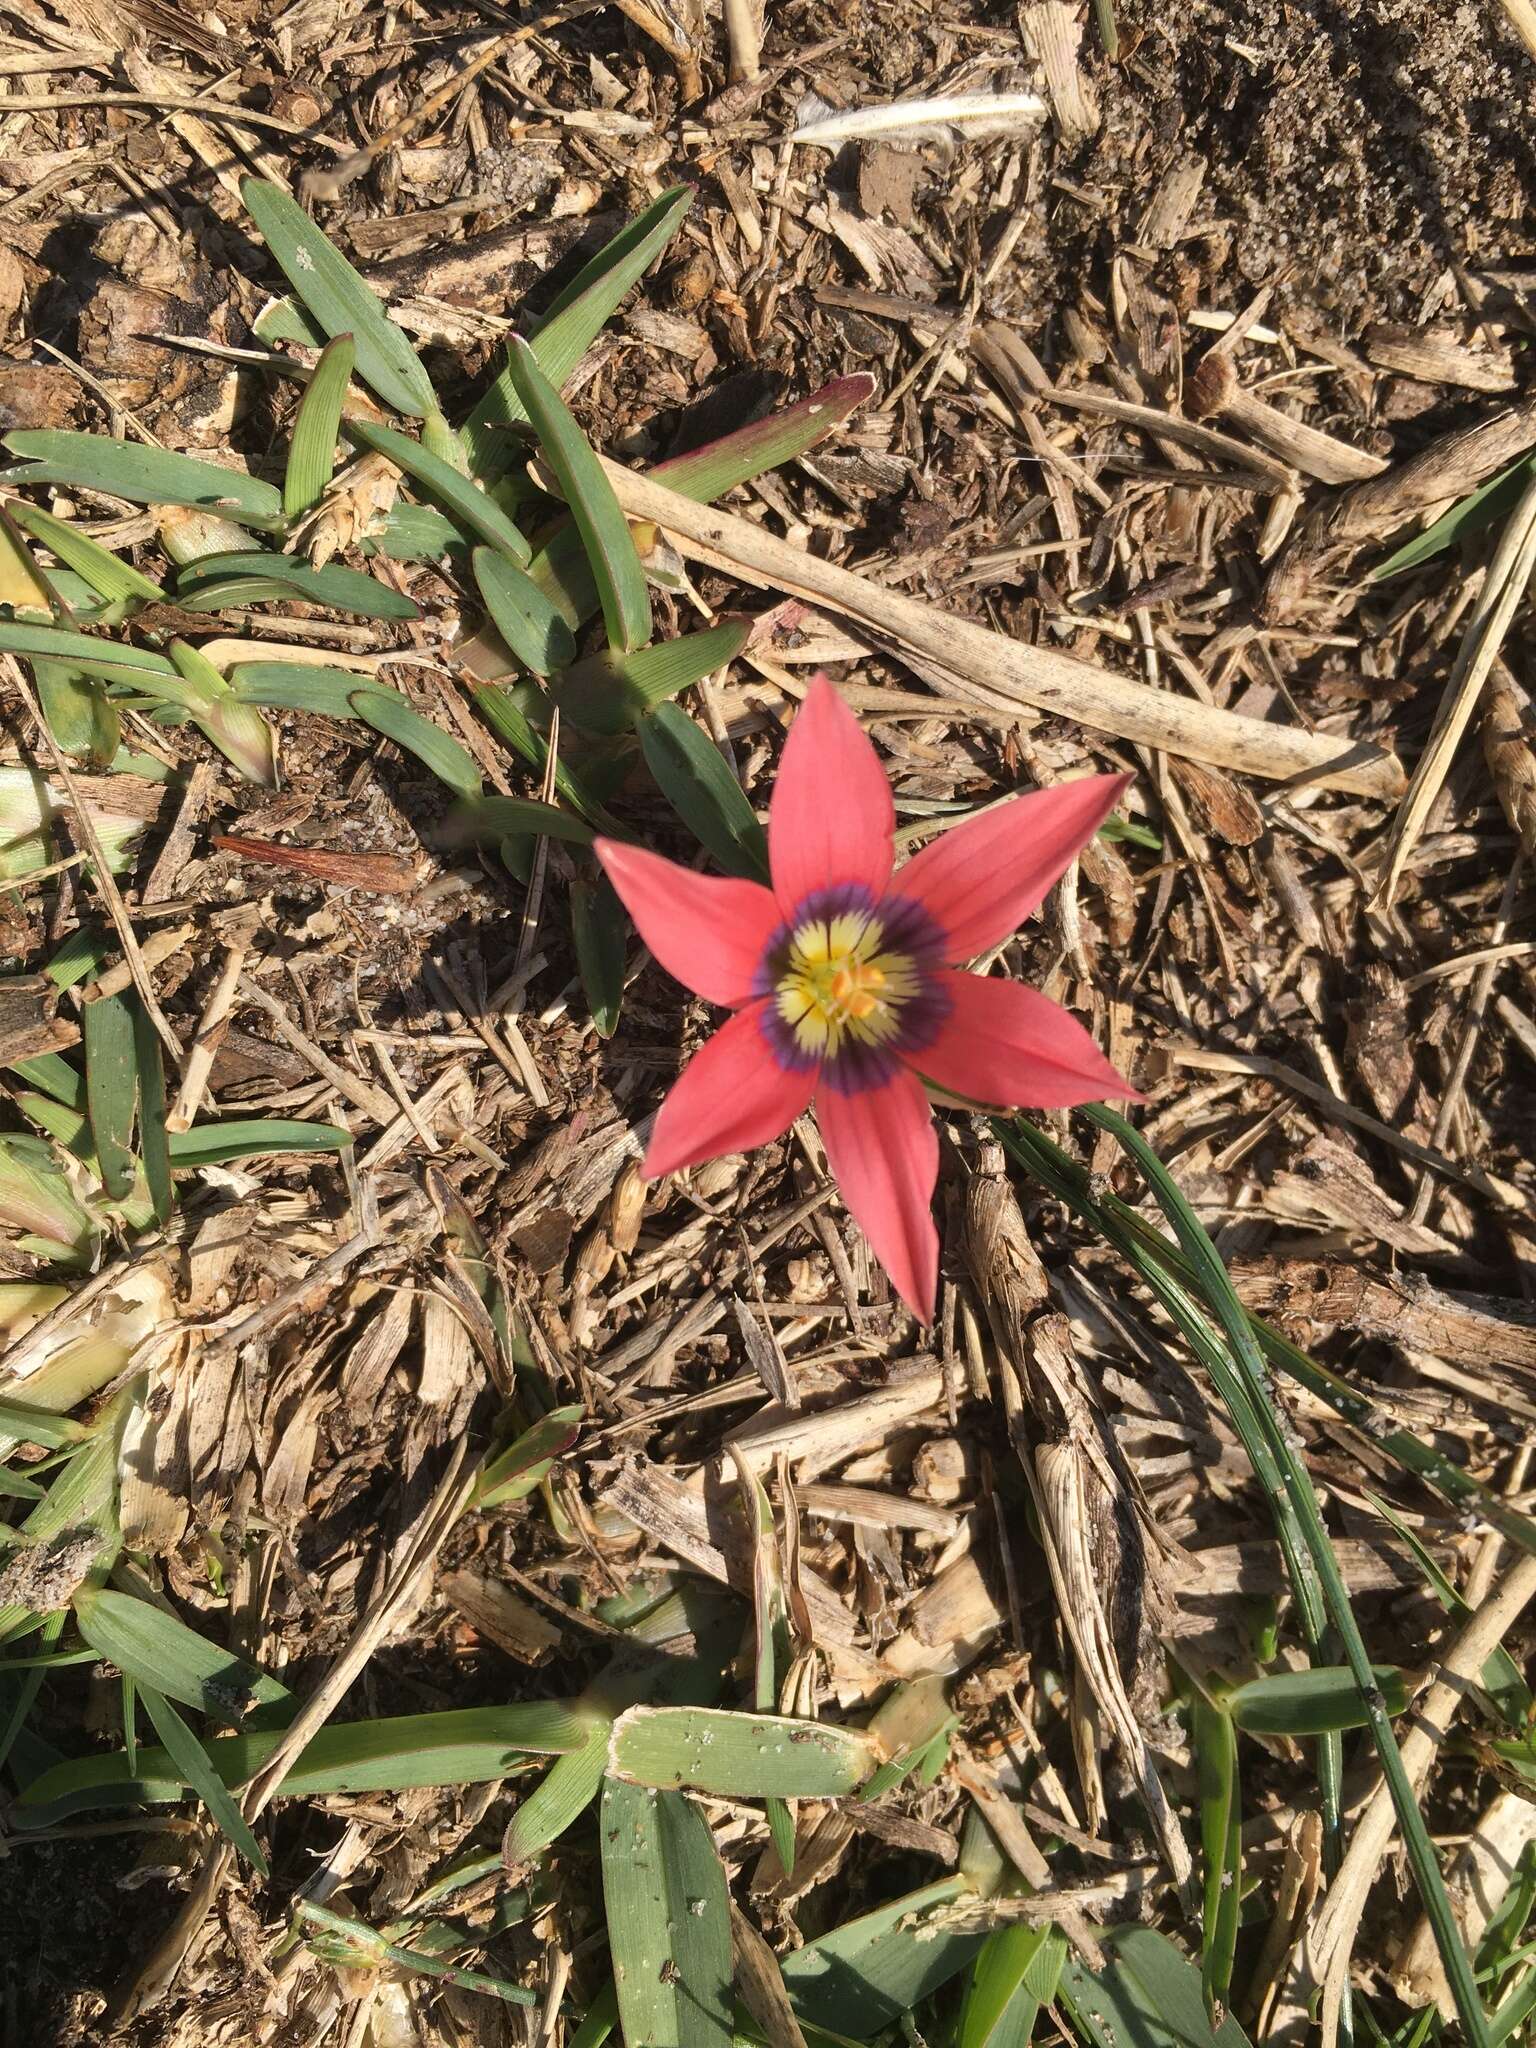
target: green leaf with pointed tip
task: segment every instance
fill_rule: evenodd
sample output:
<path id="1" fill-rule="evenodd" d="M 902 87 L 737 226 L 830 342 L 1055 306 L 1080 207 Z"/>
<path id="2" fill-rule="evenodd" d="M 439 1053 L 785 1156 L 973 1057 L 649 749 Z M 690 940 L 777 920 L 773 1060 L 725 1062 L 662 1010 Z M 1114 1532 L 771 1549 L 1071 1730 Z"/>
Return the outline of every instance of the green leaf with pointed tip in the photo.
<path id="1" fill-rule="evenodd" d="M 292 710 L 347 719 L 359 716 L 351 701 L 360 691 L 395 694 L 357 672 L 297 662 L 255 662 L 233 667 L 229 679 L 231 691 L 239 702 L 271 709 Z"/>
<path id="2" fill-rule="evenodd" d="M 133 1021 L 139 1107 L 139 1144 L 143 1170 L 157 1224 L 164 1226 L 174 1209 L 174 1195 L 166 1118 L 164 1061 L 161 1040 L 136 990 L 128 999 Z"/>
<path id="3" fill-rule="evenodd" d="M 318 569 L 292 556 L 260 550 L 203 557 L 183 572 L 177 583 L 176 603 L 191 609 L 210 609 L 289 597 L 366 617 L 409 621 L 421 615 L 415 602 L 369 574 L 332 563 Z M 249 579 L 254 594 L 240 595 L 239 586 Z M 273 584 L 281 587 L 273 591 L 264 587 Z M 222 594 L 215 605 L 214 590 Z"/>
<path id="4" fill-rule="evenodd" d="M 1398 549 L 1370 573 L 1373 583 L 1412 569 L 1503 518 L 1514 509 L 1536 470 L 1536 454 L 1528 454 L 1456 503 L 1427 528 Z"/>
<path id="5" fill-rule="evenodd" d="M 0 475 L 0 480 L 11 484 L 50 483 L 92 489 L 136 503 L 163 503 L 215 511 L 236 523 L 277 531 L 284 526 L 281 495 L 271 484 L 245 473 L 177 453 L 87 433 L 55 429 L 23 429 L 4 435 L 4 447 L 23 461 Z"/>
<path id="6" fill-rule="evenodd" d="M 545 376 L 558 388 L 562 386 L 620 302 L 675 233 L 693 198 L 689 188 L 679 187 L 667 191 L 613 239 L 578 274 L 545 315 L 532 339 L 532 347 Z M 504 473 L 515 457 L 518 443 L 508 429 L 528 417 L 507 365 L 473 411 L 463 430 L 474 473 L 490 482 Z"/>
<path id="7" fill-rule="evenodd" d="M 356 374 L 390 407 L 405 416 L 421 418 L 439 409 L 428 375 L 403 332 L 389 320 L 381 300 L 292 197 L 270 182 L 246 177 L 241 184 L 242 198 L 299 301 L 318 326 L 331 340 L 348 333 L 354 337 Z"/>
<path id="8" fill-rule="evenodd" d="M 1196 1761 L 1204 1871 L 1201 1971 L 1206 2008 L 1211 2013 L 1228 2003 L 1241 1911 L 1242 1844 L 1236 1733 L 1231 1717 L 1197 1695 L 1191 1708 L 1191 1735 Z"/>
<path id="9" fill-rule="evenodd" d="M 478 768 L 465 748 L 443 730 L 416 712 L 400 694 L 364 688 L 352 692 L 352 709 L 374 729 L 417 758 L 434 775 L 467 801 L 480 795 L 483 785 Z"/>
<path id="10" fill-rule="evenodd" d="M 230 1724 L 238 1724 L 251 1709 L 265 1709 L 264 1726 L 282 1726 L 290 1718 L 294 1702 L 287 1688 L 252 1663 L 213 1644 L 173 1615 L 148 1601 L 104 1586 L 87 1593 L 76 1600 L 76 1622 L 87 1645 L 137 1681 L 154 1686 L 174 1700 Z"/>
<path id="11" fill-rule="evenodd" d="M 999 1928 L 990 1934 L 969 1975 L 955 2038 L 955 2048 L 1028 2048 L 1040 2009 L 1054 1999 L 1066 1948 L 1061 1936 L 1048 1926 L 1013 1925 Z"/>
<path id="12" fill-rule="evenodd" d="M 548 744 L 544 734 L 535 727 L 518 699 L 519 689 L 496 684 L 475 685 L 470 692 L 476 707 L 494 732 L 543 775 L 548 761 Z M 602 803 L 581 778 L 557 759 L 553 772 L 556 792 L 591 824 L 613 837 L 629 837 L 608 815 Z"/>
<path id="13" fill-rule="evenodd" d="M 601 1827 L 604 1898 L 624 2040 L 635 2048 L 731 2048 L 732 1939 L 725 1877 L 706 1821 L 698 1809 L 678 1792 L 655 1792 L 610 1778 L 603 1784 Z"/>
<path id="14" fill-rule="evenodd" d="M 305 1748 L 284 1780 L 284 1797 L 492 1782 L 505 1777 L 529 1756 L 562 1754 L 583 1746 L 591 1722 L 562 1702 L 534 1702 L 326 1726 Z M 92 1756 L 57 1765 L 29 1784 L 7 1816 L 18 1827 L 47 1827 L 73 1813 L 98 1807 L 174 1800 L 188 1781 L 168 1751 L 141 1750 L 133 1773 L 121 1753 Z M 260 1771 L 281 1739 L 281 1730 L 252 1730 L 210 1741 L 207 1756 L 223 1785 L 240 1786 Z"/>
<path id="15" fill-rule="evenodd" d="M 1236 1726 L 1247 1733 L 1299 1737 L 1344 1730 L 1365 1725 L 1368 1717 L 1352 1673 L 1347 1666 L 1320 1666 L 1302 1670 L 1271 1673 L 1240 1686 L 1225 1696 L 1222 1704 Z M 1407 1692 L 1403 1673 L 1394 1666 L 1376 1666 L 1375 1680 L 1389 1714 L 1398 1715 L 1406 1710 Z"/>
<path id="16" fill-rule="evenodd" d="M 623 999 L 629 921 L 623 906 L 605 874 L 575 874 L 571 884 L 572 930 L 581 982 L 599 1038 L 611 1038 L 617 1026 Z"/>
<path id="17" fill-rule="evenodd" d="M 535 1789 L 521 1801 L 503 1838 L 503 1858 L 508 1869 L 537 1857 L 559 1837 L 596 1798 L 605 1774 L 610 1721 L 596 1717 L 582 1747 L 558 1758 Z"/>
<path id="18" fill-rule="evenodd" d="M 658 1787 L 687 1788 L 729 1798 L 838 1798 L 857 1790 L 873 1774 L 878 1761 L 872 1741 L 863 1730 L 783 1715 L 765 1715 L 698 1707 L 657 1707 L 641 1705 L 630 1709 L 616 1721 L 610 1745 L 610 1771 L 631 1781 Z"/>
<path id="19" fill-rule="evenodd" d="M 92 767 L 103 771 L 111 765 L 121 742 L 121 717 L 99 680 L 66 665 L 33 656 L 31 663 L 43 716 L 56 743 L 67 754 L 84 757 Z"/>
<path id="20" fill-rule="evenodd" d="M 866 2040 L 895 2023 L 974 1959 L 987 1936 L 943 1931 L 930 1920 L 969 1890 L 964 1878 L 952 1877 L 893 1900 L 856 1919 L 848 1921 L 782 1958 L 783 1979 L 798 2017 L 803 2022 L 855 2040 Z"/>
<path id="21" fill-rule="evenodd" d="M 1147 1927 L 1120 1927 L 1102 1935 L 1106 1966 L 1096 1973 L 1070 1953 L 1063 1961 L 1059 1985 L 1060 1999 L 1089 2048 L 1249 2048 L 1247 2035 L 1230 2014 L 1214 2029 L 1204 2006 L 1199 1972 L 1165 1936 Z"/>
<path id="22" fill-rule="evenodd" d="M 727 491 L 802 454 L 835 429 L 872 392 L 874 379 L 864 372 L 833 381 L 804 400 L 650 470 L 647 474 L 698 503 L 713 502 Z M 597 588 L 578 533 L 570 523 L 558 529 L 530 565 L 529 572 L 574 629 L 579 629 L 598 608 Z"/>
<path id="23" fill-rule="evenodd" d="M 573 664 L 552 684 L 552 692 L 564 715 L 589 732 L 617 733 L 735 658 L 749 637 L 752 621 L 743 617 L 729 617 L 702 631 L 625 654 L 610 649 Z"/>
<path id="24" fill-rule="evenodd" d="M 570 665 L 577 656 L 576 640 L 565 620 L 543 591 L 499 552 L 476 547 L 471 558 L 475 580 L 494 625 L 514 657 L 537 676 L 545 677 Z"/>
<path id="25" fill-rule="evenodd" d="M 53 626 L 0 619 L 0 649 L 30 658 L 38 657 L 63 663 L 89 674 L 104 675 L 108 680 L 142 684 L 144 677 L 174 677 L 177 672 L 171 660 L 149 650 Z"/>
<path id="26" fill-rule="evenodd" d="M 198 1124 L 186 1131 L 169 1133 L 168 1142 L 170 1161 L 178 1170 L 225 1164 L 247 1157 L 343 1150 L 354 1142 L 351 1134 L 341 1127 L 327 1123 L 276 1119 L 229 1119 Z"/>
<path id="27" fill-rule="evenodd" d="M 584 820 L 536 800 L 484 795 L 455 806 L 444 822 L 447 832 L 494 844 L 507 837 L 527 833 L 539 834 L 577 845 L 590 846 L 596 834 Z"/>
<path id="28" fill-rule="evenodd" d="M 742 789 L 713 741 L 676 705 L 662 704 L 636 724 L 645 762 L 670 805 L 726 872 L 766 883 L 770 877 L 766 835 Z"/>
<path id="29" fill-rule="evenodd" d="M 63 563 L 80 575 L 93 592 L 107 600 L 139 599 L 145 602 L 159 602 L 163 597 L 162 587 L 122 558 L 63 520 L 20 499 L 8 505 L 11 517 Z"/>
<path id="30" fill-rule="evenodd" d="M 477 485 L 415 439 L 381 423 L 351 417 L 343 423 L 348 437 L 386 458 L 421 485 L 459 522 L 521 567 L 531 559 L 528 543 L 504 511 Z"/>
<path id="31" fill-rule="evenodd" d="M 548 1474 L 555 1460 L 576 1442 L 584 1414 L 581 1404 L 573 1404 L 553 1409 L 485 1465 L 474 1490 L 474 1505 L 483 1509 L 509 1504 L 532 1493 Z"/>
<path id="32" fill-rule="evenodd" d="M 611 647 L 627 653 L 643 647 L 651 633 L 650 601 L 644 574 L 630 531 L 613 489 L 596 456 L 542 370 L 530 345 L 514 338 L 507 366 L 547 461 L 568 504 L 594 577 Z"/>
<path id="33" fill-rule="evenodd" d="M 104 1191 L 113 1202 L 127 1199 L 133 1188 L 139 1164 L 132 1150 L 137 1092 L 137 1066 L 132 1014 L 126 996 L 106 996 L 85 1002 L 82 1011 L 82 1032 L 85 1054 L 87 1103 L 93 1148 Z"/>
<path id="34" fill-rule="evenodd" d="M 206 1750 L 166 1697 L 150 1684 L 139 1683 L 139 1696 L 168 1754 L 173 1758 L 184 1780 L 202 1800 L 217 1826 L 263 1877 L 267 1874 L 267 1860 L 239 1809 L 212 1766 Z"/>
<path id="35" fill-rule="evenodd" d="M 342 409 L 356 359 L 356 342 L 350 332 L 340 333 L 323 349 L 305 387 L 292 427 L 283 488 L 283 510 L 290 521 L 299 518 L 319 502 L 331 481 L 334 470 Z"/>

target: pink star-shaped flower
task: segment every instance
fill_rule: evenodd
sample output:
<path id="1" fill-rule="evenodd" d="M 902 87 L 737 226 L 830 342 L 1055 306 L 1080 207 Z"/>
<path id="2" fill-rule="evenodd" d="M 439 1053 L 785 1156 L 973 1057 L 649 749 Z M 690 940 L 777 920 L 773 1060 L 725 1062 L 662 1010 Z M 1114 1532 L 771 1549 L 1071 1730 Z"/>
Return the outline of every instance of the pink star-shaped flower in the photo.
<path id="1" fill-rule="evenodd" d="M 736 1013 L 691 1061 L 659 1110 L 642 1171 L 652 1178 L 775 1140 L 813 1101 L 829 1161 L 847 1205 L 902 1297 L 925 1323 L 932 1319 L 939 1243 L 931 1211 L 939 1152 L 924 1080 L 946 1093 L 1005 1107 L 1053 1108 L 1135 1094 L 1076 1020 L 1037 990 L 956 969 L 1011 934 L 1033 911 L 1110 812 L 1131 777 L 1093 776 L 1007 801 L 933 841 L 897 871 L 894 867 L 894 809 L 889 783 L 874 748 L 829 680 L 818 675 L 790 729 L 771 801 L 768 832 L 772 885 L 704 876 L 639 848 L 599 838 L 595 850 L 648 947 L 664 968 L 697 994 Z"/>

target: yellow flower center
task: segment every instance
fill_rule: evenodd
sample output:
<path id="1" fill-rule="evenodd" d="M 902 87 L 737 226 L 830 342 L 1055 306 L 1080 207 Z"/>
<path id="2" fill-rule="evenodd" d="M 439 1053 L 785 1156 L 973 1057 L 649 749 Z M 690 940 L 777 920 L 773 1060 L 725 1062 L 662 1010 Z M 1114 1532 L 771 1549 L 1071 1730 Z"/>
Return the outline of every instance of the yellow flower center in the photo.
<path id="1" fill-rule="evenodd" d="M 788 958 L 775 990 L 776 1008 L 803 1052 L 825 1057 L 836 1054 L 846 1042 L 878 1044 L 896 1035 L 902 1004 L 916 991 L 918 978 L 909 956 L 883 950 L 883 930 L 877 920 L 857 912 L 807 922 L 795 930 Z"/>

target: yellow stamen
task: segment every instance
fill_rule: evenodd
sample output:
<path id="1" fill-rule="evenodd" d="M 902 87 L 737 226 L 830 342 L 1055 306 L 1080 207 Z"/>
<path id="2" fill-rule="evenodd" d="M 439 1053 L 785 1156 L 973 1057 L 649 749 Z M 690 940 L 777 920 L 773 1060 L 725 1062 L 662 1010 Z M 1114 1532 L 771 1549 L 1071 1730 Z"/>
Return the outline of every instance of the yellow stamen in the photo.
<path id="1" fill-rule="evenodd" d="M 898 1029 L 902 1004 L 915 992 L 916 980 L 912 962 L 904 954 L 881 951 L 883 932 L 875 920 L 849 915 L 803 925 L 795 934 L 786 971 L 777 988 L 778 1010 L 805 1051 L 833 1056 L 848 1039 L 873 1045 L 890 1039 Z"/>

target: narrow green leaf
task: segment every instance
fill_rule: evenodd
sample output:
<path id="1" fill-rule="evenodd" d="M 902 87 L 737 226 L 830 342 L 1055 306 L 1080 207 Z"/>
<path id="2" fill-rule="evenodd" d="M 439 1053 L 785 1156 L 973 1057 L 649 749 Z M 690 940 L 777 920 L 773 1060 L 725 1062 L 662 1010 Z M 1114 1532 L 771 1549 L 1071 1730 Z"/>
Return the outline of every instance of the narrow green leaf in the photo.
<path id="1" fill-rule="evenodd" d="M 296 599 L 363 617 L 408 621 L 421 615 L 415 602 L 368 574 L 334 563 L 318 569 L 295 557 L 264 550 L 204 556 L 184 571 L 178 582 L 176 602 L 186 608 L 212 610 L 276 600 Z"/>
<path id="2" fill-rule="evenodd" d="M 264 1710 L 264 1725 L 281 1727 L 290 1718 L 294 1700 L 288 1689 L 252 1663 L 211 1643 L 177 1618 L 147 1601 L 104 1586 L 86 1594 L 76 1602 L 76 1620 L 82 1637 L 90 1647 L 140 1683 L 152 1685 L 172 1699 L 227 1724 L 237 1725 L 253 1710 Z"/>
<path id="3" fill-rule="evenodd" d="M 462 799 L 473 800 L 481 794 L 483 783 L 477 765 L 462 744 L 417 712 L 398 694 L 364 687 L 351 694 L 352 710 L 374 729 L 412 755 Z"/>
<path id="4" fill-rule="evenodd" d="M 1246 1683 L 1225 1696 L 1223 1704 L 1235 1725 L 1246 1733 L 1298 1737 L 1359 1727 L 1367 1723 L 1368 1715 L 1352 1672 L 1343 1666 L 1272 1673 Z M 1406 1710 L 1407 1690 L 1403 1672 L 1392 1666 L 1375 1666 L 1374 1677 L 1386 1713 L 1396 1716 Z"/>
<path id="5" fill-rule="evenodd" d="M 583 1746 L 558 1758 L 539 1783 L 520 1803 L 503 1837 L 503 1860 L 508 1870 L 539 1856 L 590 1806 L 602 1786 L 606 1764 L 610 1723 L 604 1718 L 595 1719 Z"/>
<path id="6" fill-rule="evenodd" d="M 591 732 L 617 733 L 735 658 L 749 637 L 752 621 L 732 616 L 706 630 L 624 654 L 609 649 L 568 666 L 551 688 L 564 716 Z"/>
<path id="7" fill-rule="evenodd" d="M 127 997 L 132 1015 L 139 1104 L 139 1144 L 145 1178 L 157 1223 L 164 1226 L 175 1207 L 166 1117 L 164 1060 L 161 1041 L 137 992 Z"/>
<path id="8" fill-rule="evenodd" d="M 88 1111 L 95 1154 L 105 1192 L 112 1201 L 124 1200 L 133 1189 L 138 1163 L 131 1148 L 135 1119 L 137 1069 L 133 1017 L 126 996 L 112 996 L 86 1002 L 82 1011 Z"/>
<path id="9" fill-rule="evenodd" d="M 697 503 L 713 502 L 727 491 L 807 451 L 835 429 L 872 392 L 874 380 L 863 372 L 830 384 L 763 421 L 753 423 L 699 449 L 660 464 L 646 473 Z M 570 522 L 555 531 L 530 566 L 529 572 L 575 630 L 598 610 L 597 587 L 578 532 Z"/>
<path id="10" fill-rule="evenodd" d="M 236 523 L 277 531 L 284 525 L 281 494 L 264 480 L 193 457 L 95 434 L 56 429 L 22 429 L 4 435 L 4 447 L 23 461 L 0 475 L 0 481 L 15 484 L 53 484 L 94 489 L 131 502 L 186 506 L 218 512 Z"/>
<path id="11" fill-rule="evenodd" d="M 206 1750 L 167 1698 L 151 1685 L 140 1681 L 139 1694 L 165 1749 L 174 1760 L 183 1777 L 206 1806 L 218 1827 L 262 1876 L 268 1874 L 264 1854 L 230 1794 L 211 1765 Z"/>
<path id="12" fill-rule="evenodd" d="M 1052 1927 L 1018 1925 L 999 1928 L 989 1935 L 968 1977 L 955 2039 L 955 2048 L 1028 2048 L 1040 2009 L 1054 2000 L 1067 1945 Z"/>
<path id="13" fill-rule="evenodd" d="M 1373 583 L 1413 568 L 1507 516 L 1515 507 L 1536 471 L 1536 454 L 1527 454 L 1459 501 L 1371 572 Z"/>
<path id="14" fill-rule="evenodd" d="M 474 1504 L 482 1509 L 505 1505 L 525 1497 L 537 1488 L 549 1472 L 556 1458 L 568 1451 L 577 1439 L 585 1411 L 579 1403 L 553 1409 L 485 1465 L 474 1488 Z"/>
<path id="15" fill-rule="evenodd" d="M 436 507 L 412 503 L 398 497 L 375 530 L 362 537 L 358 544 L 364 555 L 381 556 L 400 562 L 437 561 L 446 556 L 457 562 L 469 554 L 470 542 L 463 530 Z"/>
<path id="16" fill-rule="evenodd" d="M 356 374 L 391 408 L 405 416 L 421 418 L 439 408 L 427 373 L 403 332 L 389 320 L 380 299 L 292 197 L 270 182 L 246 177 L 241 186 L 243 200 L 298 299 L 319 328 L 333 340 L 348 333 L 354 337 Z"/>
<path id="17" fill-rule="evenodd" d="M 380 423 L 353 417 L 343 422 L 347 436 L 392 462 L 438 500 L 456 520 L 521 567 L 531 559 L 528 543 L 504 511 L 477 485 L 415 439 Z"/>
<path id="18" fill-rule="evenodd" d="M 257 708 L 236 699 L 229 683 L 202 652 L 180 638 L 169 642 L 169 652 L 178 672 L 192 692 L 188 707 L 200 731 L 249 779 L 269 789 L 278 786 L 276 738 Z"/>
<path id="19" fill-rule="evenodd" d="M 578 274 L 545 315 L 531 343 L 543 373 L 557 389 L 561 387 L 626 294 L 671 239 L 692 201 L 692 191 L 681 186 L 667 191 L 613 239 Z M 489 482 L 500 476 L 512 463 L 518 444 L 508 428 L 528 418 L 509 367 L 505 365 L 466 423 L 464 435 L 474 473 Z"/>
<path id="20" fill-rule="evenodd" d="M 508 1776 L 529 1756 L 562 1754 L 583 1746 L 591 1723 L 562 1702 L 535 1702 L 326 1726 L 303 1751 L 284 1781 L 284 1796 L 307 1796 L 492 1782 Z M 8 1817 L 17 1827 L 48 1827 L 71 1814 L 96 1807 L 161 1802 L 177 1798 L 188 1779 L 168 1749 L 140 1751 L 136 1773 L 129 1774 L 123 1754 L 79 1758 L 55 1766 L 28 1785 Z M 225 1786 L 243 1785 L 262 1768 L 281 1739 L 281 1730 L 251 1730 L 209 1741 L 205 1754 Z"/>
<path id="21" fill-rule="evenodd" d="M 43 716 L 56 743 L 65 754 L 83 757 L 94 770 L 109 768 L 121 743 L 121 719 L 117 708 L 107 696 L 101 681 L 67 665 L 35 657 L 31 662 Z"/>
<path id="22" fill-rule="evenodd" d="M 600 1038 L 609 1039 L 616 1029 L 622 1004 L 627 956 L 628 917 L 606 875 L 578 873 L 571 880 L 572 930 L 580 976 L 594 1025 Z"/>
<path id="23" fill-rule="evenodd" d="M 533 723 L 519 698 L 535 696 L 532 686 L 506 686 L 498 684 L 478 684 L 470 691 L 476 708 L 495 733 L 543 775 L 548 764 L 549 750 L 546 736 Z M 557 759 L 554 768 L 554 785 L 558 795 L 592 825 L 613 837 L 629 837 L 608 815 L 600 800 L 581 778 Z"/>
<path id="24" fill-rule="evenodd" d="M 497 796 L 481 796 L 454 806 L 444 823 L 445 832 L 494 843 L 506 837 L 526 833 L 535 833 L 577 845 L 590 846 L 596 835 L 592 827 L 577 817 L 535 800 Z"/>
<path id="25" fill-rule="evenodd" d="M 329 1123 L 271 1119 L 230 1119 L 197 1124 L 187 1131 L 168 1134 L 169 1161 L 179 1170 L 224 1164 L 246 1157 L 342 1150 L 354 1143 L 350 1132 Z"/>
<path id="26" fill-rule="evenodd" d="M 626 1780 L 656 1787 L 684 1787 L 730 1798 L 837 1798 L 853 1792 L 872 1775 L 878 1760 L 869 1737 L 861 1730 L 789 1716 L 751 1714 L 720 1709 L 640 1706 L 633 1707 L 616 1721 L 610 1746 L 610 1771 Z"/>
<path id="27" fill-rule="evenodd" d="M 319 503 L 331 481 L 334 470 L 342 409 L 357 356 L 353 334 L 343 331 L 322 350 L 302 394 L 291 435 L 283 488 L 283 509 L 288 520 L 296 520 Z"/>
<path id="28" fill-rule="evenodd" d="M 12 518 L 67 566 L 77 572 L 97 595 L 108 600 L 137 599 L 151 604 L 164 598 L 161 586 L 115 553 L 81 532 L 69 522 L 17 498 L 7 505 Z"/>
<path id="29" fill-rule="evenodd" d="M 253 661 L 232 668 L 228 683 L 233 694 L 241 703 L 273 709 L 293 710 L 346 719 L 358 716 L 351 700 L 362 690 L 395 695 L 358 672 L 296 662 L 273 662 Z"/>
<path id="30" fill-rule="evenodd" d="M 732 1952 L 728 1897 L 723 1871 L 703 1814 L 678 1792 L 655 1792 L 609 1778 L 603 1785 L 601 1824 L 604 1896 L 620 2018 L 626 2042 L 633 2048 L 731 2048 Z"/>
<path id="31" fill-rule="evenodd" d="M 36 656 L 63 663 L 87 673 L 105 675 L 108 680 L 141 685 L 149 678 L 175 679 L 176 671 L 172 661 L 149 650 L 48 625 L 0 619 L 0 649 L 29 658 Z"/>
<path id="32" fill-rule="evenodd" d="M 783 1979 L 800 2020 L 852 2040 L 867 2040 L 900 2020 L 976 1957 L 987 1936 L 944 1932 L 929 1920 L 969 1890 L 964 1878 L 952 1877 L 890 1901 L 863 1916 L 844 1923 L 782 1958 Z"/>
<path id="33" fill-rule="evenodd" d="M 593 574 L 611 646 L 627 653 L 642 647 L 651 635 L 651 610 L 645 576 L 629 528 L 606 474 L 526 342 L 514 338 L 508 357 L 508 370 L 573 517 Z"/>
<path id="34" fill-rule="evenodd" d="M 1196 1761 L 1204 1868 L 1202 1986 L 1207 2011 L 1214 2016 L 1228 2003 L 1241 1911 L 1241 1819 L 1236 1735 L 1232 1718 L 1197 1695 L 1191 1709 L 1191 1735 Z"/>
<path id="35" fill-rule="evenodd" d="M 663 703 L 636 725 L 646 764 L 669 804 L 721 867 L 732 874 L 767 883 L 769 871 L 766 835 L 742 789 L 715 744 L 679 706 Z"/>
<path id="36" fill-rule="evenodd" d="M 475 548 L 471 561 L 477 586 L 496 629 L 516 659 L 540 678 L 569 666 L 576 658 L 576 640 L 565 620 L 543 591 L 501 554 L 487 548 Z"/>
<path id="37" fill-rule="evenodd" d="M 1250 2048 L 1244 2030 L 1230 2014 L 1214 2029 L 1205 2008 L 1199 1973 L 1166 1937 L 1147 1927 L 1122 1927 L 1106 1932 L 1101 1942 L 1109 1958 L 1103 1971 L 1093 1972 L 1070 1953 L 1063 1962 L 1059 1989 L 1062 2002 L 1089 2048 Z"/>

